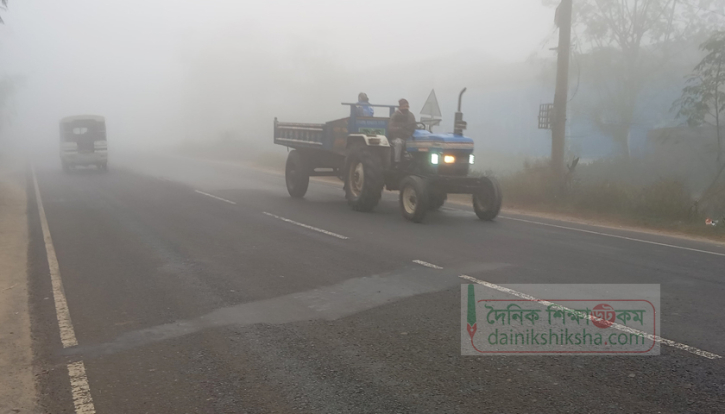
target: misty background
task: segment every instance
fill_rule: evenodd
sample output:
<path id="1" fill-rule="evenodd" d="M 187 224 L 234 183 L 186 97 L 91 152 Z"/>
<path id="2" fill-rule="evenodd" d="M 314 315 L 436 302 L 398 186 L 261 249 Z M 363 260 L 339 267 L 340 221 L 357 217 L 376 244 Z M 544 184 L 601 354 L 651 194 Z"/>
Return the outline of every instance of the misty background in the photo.
<path id="1" fill-rule="evenodd" d="M 111 148 L 148 149 L 184 141 L 214 140 L 226 133 L 270 147 L 273 117 L 288 121 L 322 122 L 347 115 L 341 101 L 355 101 L 359 92 L 366 91 L 373 103 L 392 104 L 403 96 L 410 100 L 416 116 L 432 88 L 436 90 L 445 119 L 441 130 L 449 130 L 459 89 L 469 87 L 463 107 L 472 134 L 483 145 L 488 139 L 514 151 L 545 150 L 548 145 L 548 133 L 534 130 L 539 99 L 522 92 L 521 81 L 531 83 L 537 69 L 525 63 L 531 54 L 545 49 L 542 41 L 554 32 L 553 10 L 533 0 L 512 0 L 494 3 L 470 1 L 377 1 L 353 2 L 325 1 L 205 2 L 150 0 L 118 3 L 78 0 L 64 2 L 38 1 L 11 1 L 0 30 L 0 74 L 18 79 L 10 122 L 2 133 L 3 139 L 54 148 L 57 141 L 57 122 L 61 117 L 77 114 L 99 114 L 106 117 Z M 542 87 L 541 99 L 552 99 L 553 86 Z M 516 107 L 518 113 L 502 117 L 503 105 Z M 501 101 L 501 96 L 517 90 L 520 96 Z"/>
<path id="2" fill-rule="evenodd" d="M 205 148 L 215 148 L 218 153 L 256 158 L 259 164 L 283 164 L 286 149 L 272 145 L 272 120 L 321 123 L 349 115 L 340 102 L 355 102 L 358 92 L 366 92 L 374 104 L 393 104 L 407 97 L 417 118 L 431 89 L 435 89 L 444 118 L 437 131 L 450 132 L 459 90 L 468 87 L 462 107 L 468 126 L 466 134 L 476 141 L 477 170 L 509 175 L 520 170 L 543 170 L 551 147 L 551 131 L 537 128 L 539 106 L 554 99 L 558 29 L 554 22 L 556 0 L 454 1 L 252 1 L 203 2 L 156 0 L 122 2 L 26 0 L 10 1 L 0 26 L 0 139 L 2 146 L 54 153 L 58 148 L 58 120 L 68 115 L 93 114 L 105 116 L 111 157 L 121 152 L 180 149 L 187 154 L 204 155 Z M 689 74 L 705 54 L 698 45 L 725 26 L 725 0 L 651 0 L 615 2 L 576 0 L 570 69 L 566 161 L 580 159 L 579 182 L 608 181 L 644 186 L 669 178 L 678 194 L 657 197 L 680 199 L 679 211 L 686 211 L 706 193 L 712 201 L 725 192 L 715 189 L 717 176 L 725 167 L 722 156 L 714 157 L 712 129 L 686 129 L 673 103 L 681 96 Z M 520 176 L 521 188 L 506 188 L 508 201 L 540 191 L 548 177 Z M 640 192 L 623 187 L 620 197 L 627 206 L 640 202 Z M 555 202 L 548 190 L 530 204 Z M 725 200 L 715 201 L 710 210 L 725 215 Z M 608 20 L 608 13 L 622 14 L 621 22 Z M 589 191 L 601 194 L 597 183 Z"/>

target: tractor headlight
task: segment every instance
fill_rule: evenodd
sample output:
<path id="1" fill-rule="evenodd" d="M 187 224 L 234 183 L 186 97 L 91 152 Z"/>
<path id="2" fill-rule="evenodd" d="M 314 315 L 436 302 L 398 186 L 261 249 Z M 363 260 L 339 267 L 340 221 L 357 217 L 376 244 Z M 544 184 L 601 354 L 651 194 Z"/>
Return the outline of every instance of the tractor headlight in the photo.
<path id="1" fill-rule="evenodd" d="M 469 157 L 469 164 L 474 164 L 474 160 L 475 158 L 473 154 L 470 154 Z"/>
<path id="2" fill-rule="evenodd" d="M 431 156 L 431 164 L 436 165 L 439 163 L 439 155 L 435 153 L 432 153 Z"/>
<path id="3" fill-rule="evenodd" d="M 444 159 L 444 163 L 451 164 L 451 163 L 455 163 L 455 157 L 451 155 L 445 155 L 443 161 Z"/>

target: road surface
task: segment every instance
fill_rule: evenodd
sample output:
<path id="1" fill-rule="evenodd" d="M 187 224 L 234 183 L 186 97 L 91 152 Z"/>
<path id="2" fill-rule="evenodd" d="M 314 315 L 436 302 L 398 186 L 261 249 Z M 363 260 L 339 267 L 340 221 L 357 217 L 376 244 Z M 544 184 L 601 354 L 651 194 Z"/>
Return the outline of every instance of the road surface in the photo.
<path id="1" fill-rule="evenodd" d="M 47 227 L 39 210 L 32 171 L 28 170 L 30 301 L 33 341 L 43 412 L 54 413 L 538 413 L 685 413 L 725 412 L 725 290 L 725 248 L 716 244 L 505 214 L 493 222 L 479 222 L 469 207 L 450 204 L 418 226 L 401 219 L 395 194 L 386 194 L 374 213 L 357 213 L 346 207 L 341 184 L 313 181 L 304 201 L 288 198 L 282 175 L 233 164 L 166 156 L 116 156 L 107 174 L 90 169 L 63 173 L 59 166 L 36 164 L 35 174 Z M 658 357 L 534 356 L 519 357 L 461 356 L 460 296 L 461 274 L 493 284 L 552 283 L 661 284 L 661 337 L 669 341 Z M 57 303 L 64 296 L 68 320 Z M 53 282 L 53 273 L 62 285 L 62 292 Z"/>

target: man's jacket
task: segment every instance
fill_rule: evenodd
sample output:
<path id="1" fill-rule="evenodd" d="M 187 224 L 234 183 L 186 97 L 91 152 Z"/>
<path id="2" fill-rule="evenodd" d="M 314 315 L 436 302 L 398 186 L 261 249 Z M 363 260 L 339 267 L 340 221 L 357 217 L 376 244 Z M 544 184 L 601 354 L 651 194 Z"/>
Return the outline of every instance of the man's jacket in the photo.
<path id="1" fill-rule="evenodd" d="M 403 113 L 399 110 L 396 110 L 389 120 L 388 129 L 388 139 L 393 140 L 391 139 L 400 138 L 406 140 L 412 136 L 416 128 L 416 122 L 415 117 L 412 112 Z"/>

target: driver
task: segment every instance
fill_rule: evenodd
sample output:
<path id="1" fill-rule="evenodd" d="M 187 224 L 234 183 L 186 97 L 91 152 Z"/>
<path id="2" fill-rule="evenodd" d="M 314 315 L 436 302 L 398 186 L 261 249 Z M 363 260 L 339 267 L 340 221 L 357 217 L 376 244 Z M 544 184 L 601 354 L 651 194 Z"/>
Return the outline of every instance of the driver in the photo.
<path id="1" fill-rule="evenodd" d="M 405 99 L 400 99 L 398 108 L 389 120 L 388 129 L 388 137 L 391 141 L 393 145 L 394 155 L 394 161 L 396 168 L 399 164 L 405 147 L 406 140 L 412 136 L 416 128 L 416 123 L 415 116 L 409 110 L 409 102 Z"/>

